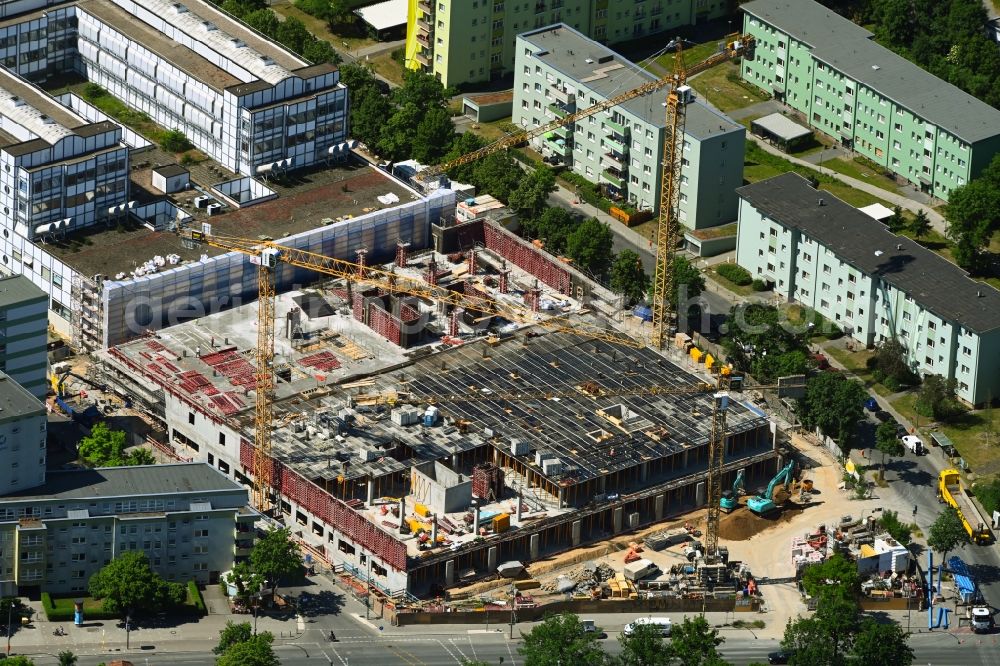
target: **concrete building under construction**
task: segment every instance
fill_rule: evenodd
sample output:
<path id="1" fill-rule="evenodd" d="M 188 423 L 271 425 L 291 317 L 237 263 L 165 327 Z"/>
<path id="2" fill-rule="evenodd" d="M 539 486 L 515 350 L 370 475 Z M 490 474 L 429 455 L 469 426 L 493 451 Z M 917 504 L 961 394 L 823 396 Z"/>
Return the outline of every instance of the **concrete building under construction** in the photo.
<path id="1" fill-rule="evenodd" d="M 276 388 L 272 450 L 275 512 L 315 554 L 394 597 L 425 594 L 488 575 L 508 560 L 528 562 L 664 519 L 704 504 L 708 440 L 714 400 L 702 379 L 650 349 L 488 317 L 416 299 L 384 299 L 339 281 L 277 297 Z M 181 455 L 205 461 L 239 482 L 253 484 L 254 377 L 255 304 L 175 326 L 102 352 L 102 380 L 121 386 L 163 424 Z M 471 290 L 501 301 L 527 303 L 540 314 L 557 313 L 594 324 L 602 304 L 584 290 L 575 273 L 487 221 L 474 225 L 435 225 L 434 246 L 447 251 L 412 252 L 401 243 L 393 270 L 453 289 Z M 729 408 L 724 484 L 741 468 L 751 481 L 769 477 L 775 470 L 774 428 L 764 412 L 738 398 Z M 638 396 L 636 388 L 654 386 L 673 388 L 673 393 Z M 543 281 L 521 264 L 546 274 Z"/>

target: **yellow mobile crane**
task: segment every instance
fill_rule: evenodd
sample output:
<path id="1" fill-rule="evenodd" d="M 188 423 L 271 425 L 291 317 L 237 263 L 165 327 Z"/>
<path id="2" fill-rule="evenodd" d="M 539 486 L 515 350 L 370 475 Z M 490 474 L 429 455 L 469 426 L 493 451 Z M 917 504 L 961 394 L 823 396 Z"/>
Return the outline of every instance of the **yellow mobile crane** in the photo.
<path id="1" fill-rule="evenodd" d="M 653 289 L 653 326 L 652 345 L 660 350 L 675 324 L 676 313 L 671 311 L 669 295 L 675 287 L 673 283 L 673 266 L 678 237 L 678 209 L 686 104 L 690 101 L 691 91 L 686 85 L 688 78 L 722 63 L 741 56 L 752 57 L 755 44 L 754 36 L 735 33 L 726 37 L 722 50 L 706 59 L 689 67 L 684 66 L 682 40 L 676 40 L 676 52 L 672 73 L 657 80 L 646 83 L 622 94 L 534 128 L 511 133 L 484 147 L 423 171 L 419 178 L 426 180 L 504 149 L 510 148 L 562 127 L 669 86 L 666 102 L 666 131 L 664 137 L 659 214 L 657 228 L 657 251 Z"/>

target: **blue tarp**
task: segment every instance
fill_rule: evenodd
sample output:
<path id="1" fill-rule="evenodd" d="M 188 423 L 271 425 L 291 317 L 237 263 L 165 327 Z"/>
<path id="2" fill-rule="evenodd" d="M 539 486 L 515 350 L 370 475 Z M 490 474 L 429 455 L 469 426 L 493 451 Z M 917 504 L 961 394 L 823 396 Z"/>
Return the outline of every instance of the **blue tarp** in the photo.
<path id="1" fill-rule="evenodd" d="M 633 315 L 647 322 L 652 322 L 652 310 L 650 307 L 643 305 L 636 305 L 633 310 Z"/>
<path id="2" fill-rule="evenodd" d="M 961 558 L 957 556 L 952 556 L 948 561 L 948 568 L 953 574 L 957 590 L 964 601 L 968 601 L 976 597 L 976 584 L 967 566 Z"/>

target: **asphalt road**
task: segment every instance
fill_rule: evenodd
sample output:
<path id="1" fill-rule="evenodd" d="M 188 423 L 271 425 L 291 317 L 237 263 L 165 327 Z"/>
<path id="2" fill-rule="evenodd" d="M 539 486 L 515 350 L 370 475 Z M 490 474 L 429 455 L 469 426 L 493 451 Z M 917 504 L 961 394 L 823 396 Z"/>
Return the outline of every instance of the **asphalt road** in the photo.
<path id="1" fill-rule="evenodd" d="M 455 666 L 466 660 L 478 659 L 491 664 L 504 664 L 508 666 L 523 666 L 523 660 L 517 652 L 517 642 L 508 641 L 500 634 L 466 634 L 456 631 L 456 637 L 441 636 L 370 639 L 329 644 L 311 643 L 278 646 L 276 652 L 285 666 L 384 666 L 400 664 L 407 666 Z M 962 638 L 943 633 L 915 635 L 910 642 L 916 654 L 915 663 L 937 666 L 996 664 L 996 637 L 966 635 Z M 78 666 L 95 666 L 112 658 L 125 658 L 140 666 L 215 666 L 215 656 L 209 653 L 141 654 L 131 654 L 80 656 Z M 755 662 L 766 662 L 767 653 L 777 648 L 777 642 L 747 638 L 728 638 L 722 648 L 723 656 L 735 666 L 743 666 Z M 32 657 L 38 666 L 54 666 L 57 662 L 53 655 L 37 655 Z M 618 644 L 614 638 L 603 641 L 606 652 L 616 655 Z"/>

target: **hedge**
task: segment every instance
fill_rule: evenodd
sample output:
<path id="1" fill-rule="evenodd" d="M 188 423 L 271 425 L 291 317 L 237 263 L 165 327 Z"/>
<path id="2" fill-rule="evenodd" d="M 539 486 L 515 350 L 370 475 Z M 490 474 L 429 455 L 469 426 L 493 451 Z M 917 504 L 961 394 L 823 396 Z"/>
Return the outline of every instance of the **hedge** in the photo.
<path id="1" fill-rule="evenodd" d="M 743 286 L 750 285 L 753 280 L 751 274 L 744 268 L 736 264 L 725 263 L 720 265 L 716 268 L 716 272 L 722 277 L 739 286 Z"/>
<path id="2" fill-rule="evenodd" d="M 48 621 L 57 622 L 70 622 L 74 620 L 75 607 L 74 602 L 77 597 L 52 599 L 49 593 L 43 592 L 41 596 L 43 608 Z M 84 603 L 84 620 L 98 620 L 119 619 L 119 614 L 105 612 L 101 607 L 101 602 L 90 597 L 83 597 Z"/>
<path id="3" fill-rule="evenodd" d="M 187 601 L 186 605 L 194 608 L 198 615 L 203 616 L 207 614 L 207 609 L 203 598 L 199 588 L 196 582 L 192 580 L 187 585 Z"/>

